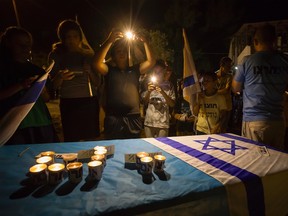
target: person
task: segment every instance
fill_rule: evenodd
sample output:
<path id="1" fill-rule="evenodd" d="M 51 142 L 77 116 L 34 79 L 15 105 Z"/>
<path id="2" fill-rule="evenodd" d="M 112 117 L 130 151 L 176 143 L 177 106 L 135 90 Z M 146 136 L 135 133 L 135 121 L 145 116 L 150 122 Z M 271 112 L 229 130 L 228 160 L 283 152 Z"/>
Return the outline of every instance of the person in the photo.
<path id="1" fill-rule="evenodd" d="M 145 137 L 164 137 L 168 136 L 169 128 L 170 116 L 170 112 L 169 108 L 174 107 L 175 103 L 175 94 L 174 87 L 170 81 L 165 79 L 166 73 L 166 66 L 164 60 L 157 60 L 157 61 L 153 69 L 151 80 L 148 84 L 147 92 L 146 90 L 142 96 L 144 102 L 147 106 L 145 118 L 144 123 Z"/>
<path id="2" fill-rule="evenodd" d="M 177 136 L 194 135 L 194 133 L 193 124 L 195 119 L 191 112 L 190 105 L 190 103 L 183 98 L 183 79 L 180 79 L 177 86 L 178 88 L 178 95 L 173 112 L 174 117 L 176 121 L 176 134 Z"/>
<path id="3" fill-rule="evenodd" d="M 0 46 L 0 119 L 4 117 L 7 112 L 12 109 L 28 90 L 38 77 L 46 73 L 43 69 L 35 65 L 30 61 L 32 45 L 33 41 L 32 36 L 26 29 L 20 27 L 12 26 L 7 28 L 1 37 Z M 44 86 L 43 91 L 31 109 L 22 121 L 13 135 L 5 144 L 33 144 L 58 142 L 59 140 L 56 134 L 49 111 L 44 100 L 49 100 L 49 95 Z"/>
<path id="4" fill-rule="evenodd" d="M 55 65 L 51 72 L 51 78 L 53 85 L 55 91 L 59 90 L 60 98 L 60 104 L 59 102 L 64 141 L 67 142 L 75 142 L 83 140 L 97 140 L 100 134 L 99 117 L 99 104 L 97 88 L 100 79 L 98 73 L 93 70 L 91 66 L 94 51 L 85 45 L 81 27 L 76 21 L 68 19 L 60 22 L 57 31 L 59 42 L 53 44 L 52 49 L 48 57 L 48 62 L 55 61 Z"/>
<path id="5" fill-rule="evenodd" d="M 232 108 L 232 91 L 231 93 L 232 78 L 233 78 L 231 73 L 232 63 L 232 59 L 226 56 L 221 58 L 220 63 L 219 62 L 220 68 L 215 72 L 217 75 L 217 84 L 218 94 L 220 94 L 224 96 L 226 100 L 227 110 L 225 114 L 223 116 L 223 121 L 224 121 L 222 130 L 224 131 L 222 132 L 227 132 L 230 120 Z"/>
<path id="6" fill-rule="evenodd" d="M 243 91 L 243 110 L 242 135 L 248 138 L 280 149 L 284 149 L 285 123 L 285 119 L 283 109 L 284 93 L 288 83 L 288 61 L 285 55 L 275 50 L 275 38 L 276 40 L 275 28 L 271 25 L 267 24 L 258 27 L 255 32 L 253 40 L 254 47 L 256 52 L 250 56 L 247 57 L 239 67 L 234 76 L 232 83 L 232 89 L 234 93 Z"/>
<path id="7" fill-rule="evenodd" d="M 104 135 L 106 139 L 139 138 L 143 128 L 142 120 L 140 114 L 140 109 L 139 82 L 140 74 L 145 74 L 150 69 L 151 69 L 155 62 L 151 49 L 145 37 L 135 36 L 135 42 L 143 42 L 146 54 L 146 60 L 140 63 L 130 66 L 129 67 L 128 48 L 128 38 L 124 37 L 123 31 L 113 30 L 95 55 L 93 66 L 98 72 L 104 76 L 104 89 L 105 99 L 103 99 L 103 107 L 105 112 L 104 127 Z M 105 62 L 105 58 L 110 50 L 111 56 L 111 61 Z"/>
<path id="8" fill-rule="evenodd" d="M 226 101 L 223 95 L 218 94 L 217 83 L 217 74 L 209 72 L 205 72 L 202 76 L 202 80 L 203 92 L 199 93 L 198 101 L 193 106 L 193 112 L 196 117 L 197 115 L 197 120 L 196 127 L 197 135 L 223 133 L 224 120 L 224 116 L 227 109 Z"/>

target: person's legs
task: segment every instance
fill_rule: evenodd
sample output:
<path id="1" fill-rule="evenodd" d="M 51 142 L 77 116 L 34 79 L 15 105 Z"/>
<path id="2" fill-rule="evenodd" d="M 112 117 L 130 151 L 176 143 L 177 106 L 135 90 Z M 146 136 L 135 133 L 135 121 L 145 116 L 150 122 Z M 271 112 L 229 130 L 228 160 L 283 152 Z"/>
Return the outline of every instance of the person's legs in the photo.
<path id="1" fill-rule="evenodd" d="M 278 148 L 283 150 L 284 148 L 285 125 L 285 121 L 271 121 L 267 122 L 265 121 L 245 122 L 243 120 L 242 127 L 242 136 L 246 137 L 249 139 Z"/>
<path id="2" fill-rule="evenodd" d="M 158 131 L 158 137 L 167 137 L 168 135 L 168 133 L 169 129 L 167 128 L 159 128 Z"/>
<path id="3" fill-rule="evenodd" d="M 148 126 L 145 126 L 144 129 L 146 138 L 149 138 L 154 137 L 153 130 L 153 128 Z"/>

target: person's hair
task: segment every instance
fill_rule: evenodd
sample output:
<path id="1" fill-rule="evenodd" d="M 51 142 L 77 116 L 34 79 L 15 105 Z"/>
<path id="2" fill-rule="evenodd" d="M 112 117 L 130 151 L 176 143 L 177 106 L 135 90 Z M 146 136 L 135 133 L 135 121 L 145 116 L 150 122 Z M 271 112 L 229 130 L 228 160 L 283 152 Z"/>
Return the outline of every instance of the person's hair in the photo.
<path id="1" fill-rule="evenodd" d="M 164 68 L 165 70 L 168 66 L 166 62 L 162 59 L 157 59 L 155 64 L 154 67 L 158 66 Z"/>
<path id="2" fill-rule="evenodd" d="M 205 77 L 211 77 L 213 81 L 216 81 L 217 79 L 217 74 L 214 72 L 209 72 L 211 71 L 207 72 L 204 72 L 202 75 L 203 79 Z"/>
<path id="3" fill-rule="evenodd" d="M 274 26 L 269 24 L 266 24 L 259 26 L 256 30 L 254 35 L 254 39 L 261 43 L 273 43 L 275 41 L 276 37 L 276 31 Z"/>
<path id="4" fill-rule="evenodd" d="M 127 41 L 124 39 L 119 39 L 115 41 L 112 46 L 110 50 L 112 58 L 113 57 L 115 56 L 115 51 L 117 47 L 125 47 L 125 51 L 126 49 L 128 54 L 128 52 Z"/>
<path id="5" fill-rule="evenodd" d="M 59 40 L 63 42 L 65 39 L 67 32 L 73 30 L 78 32 L 81 40 L 82 40 L 82 33 L 81 28 L 77 22 L 73 20 L 69 19 L 68 19 L 59 23 L 57 30 L 57 35 L 59 39 Z"/>
<path id="6" fill-rule="evenodd" d="M 0 41 L 0 53 L 1 57 L 4 55 L 10 55 L 10 52 L 7 46 L 10 41 L 15 37 L 17 36 L 21 36 L 21 35 L 29 37 L 31 40 L 32 42 L 32 36 L 30 32 L 29 32 L 25 29 L 21 27 L 15 26 L 11 26 L 7 28 L 6 28 L 4 32 L 1 36 Z"/>
<path id="7" fill-rule="evenodd" d="M 231 63 L 232 61 L 232 59 L 227 56 L 221 58 L 219 63 L 221 67 L 222 66 L 223 66 L 227 64 L 227 63 Z"/>

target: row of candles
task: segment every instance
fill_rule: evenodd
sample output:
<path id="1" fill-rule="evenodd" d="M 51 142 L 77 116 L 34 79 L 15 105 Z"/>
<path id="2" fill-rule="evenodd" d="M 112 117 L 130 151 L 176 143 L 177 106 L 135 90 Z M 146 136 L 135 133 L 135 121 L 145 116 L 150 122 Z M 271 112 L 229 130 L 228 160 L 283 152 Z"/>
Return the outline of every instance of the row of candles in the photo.
<path id="1" fill-rule="evenodd" d="M 155 172 L 163 172 L 164 170 L 164 166 L 166 158 L 165 156 L 158 154 L 159 155 L 154 155 L 154 157 L 151 157 L 149 153 L 145 152 L 138 152 L 136 155 L 136 167 L 139 171 L 141 174 L 148 175 L 152 173 L 152 169 Z"/>
<path id="2" fill-rule="evenodd" d="M 30 167 L 29 172 L 34 184 L 43 184 L 47 182 L 47 180 L 49 184 L 59 184 L 63 179 L 63 175 L 66 170 L 68 174 L 68 178 L 71 183 L 78 183 L 82 181 L 83 173 L 83 163 L 77 161 L 77 154 L 62 154 L 63 163 L 55 163 L 54 158 L 55 152 L 51 151 L 41 152 L 41 157 L 36 160 L 36 165 Z M 88 180 L 93 180 L 91 181 L 97 180 L 99 181 L 102 177 L 102 173 L 106 165 L 107 151 L 106 147 L 102 146 L 96 146 L 94 149 L 94 154 L 91 158 L 91 161 L 87 163 L 88 169 Z"/>

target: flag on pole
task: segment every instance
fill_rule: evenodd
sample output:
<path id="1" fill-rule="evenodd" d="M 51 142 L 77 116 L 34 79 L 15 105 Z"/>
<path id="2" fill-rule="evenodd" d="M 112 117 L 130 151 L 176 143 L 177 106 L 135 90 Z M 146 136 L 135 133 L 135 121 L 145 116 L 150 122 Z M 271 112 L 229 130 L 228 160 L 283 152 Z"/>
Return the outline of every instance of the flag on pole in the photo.
<path id="1" fill-rule="evenodd" d="M 37 100 L 41 93 L 44 87 L 48 77 L 49 73 L 52 69 L 54 65 L 54 60 L 46 70 L 46 73 L 39 78 L 28 90 L 20 99 L 15 105 L 15 106 L 10 109 L 0 121 L 0 146 L 4 145 L 12 136 L 22 121 L 26 116 L 29 112 Z"/>
<path id="2" fill-rule="evenodd" d="M 78 18 L 77 14 L 75 17 L 76 24 L 77 23 L 79 25 L 81 32 L 82 39 L 81 48 L 82 48 L 86 51 L 91 54 L 94 54 L 94 50 L 93 49 L 89 43 L 86 37 L 80 24 Z"/>
<path id="3" fill-rule="evenodd" d="M 192 114 L 194 115 L 193 112 L 193 105 L 195 102 L 197 98 L 197 93 L 201 91 L 199 83 L 196 69 L 195 65 L 190 48 L 188 39 L 187 38 L 186 33 L 184 28 L 183 30 L 184 45 L 183 52 L 183 57 L 184 61 L 183 66 L 183 97 L 186 101 L 190 103 L 190 109 Z"/>

